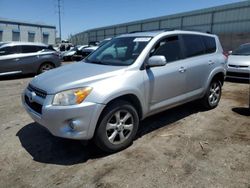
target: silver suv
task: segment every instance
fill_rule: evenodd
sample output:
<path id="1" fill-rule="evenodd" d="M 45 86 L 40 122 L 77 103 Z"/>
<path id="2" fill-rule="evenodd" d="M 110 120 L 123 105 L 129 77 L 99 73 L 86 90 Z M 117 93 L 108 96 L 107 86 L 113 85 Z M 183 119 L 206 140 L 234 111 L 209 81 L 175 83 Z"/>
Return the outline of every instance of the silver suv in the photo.
<path id="1" fill-rule="evenodd" d="M 22 98 L 25 109 L 34 120 L 48 129 L 53 135 L 71 139 L 88 140 L 93 138 L 96 144 L 105 151 L 112 152 L 121 150 L 129 146 L 135 137 L 139 125 L 139 121 L 151 115 L 190 101 L 201 99 L 202 103 L 209 109 L 215 108 L 218 104 L 221 96 L 221 89 L 224 79 L 226 58 L 223 53 L 218 37 L 214 35 L 196 32 L 174 30 L 174 31 L 145 32 L 121 35 L 111 40 L 91 54 L 87 58 L 80 62 L 58 68 L 40 75 L 33 79 L 25 90 Z"/>
<path id="2" fill-rule="evenodd" d="M 61 65 L 61 61 L 57 52 L 48 46 L 43 44 L 38 43 L 20 42 L 10 42 L 6 43 L 0 43 L 0 76 L 6 75 L 19 74 L 24 74 L 33 73 L 38 74 L 59 66 Z"/>

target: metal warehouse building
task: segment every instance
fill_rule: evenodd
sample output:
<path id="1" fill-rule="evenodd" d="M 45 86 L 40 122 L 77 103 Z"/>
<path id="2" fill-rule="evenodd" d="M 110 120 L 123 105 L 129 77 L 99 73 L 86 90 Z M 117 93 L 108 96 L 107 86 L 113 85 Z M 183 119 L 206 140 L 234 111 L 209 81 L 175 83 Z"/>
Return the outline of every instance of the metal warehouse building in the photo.
<path id="1" fill-rule="evenodd" d="M 55 44 L 56 32 L 56 27 L 54 26 L 49 25 L 32 23 L 24 22 L 20 22 L 12 20 L 2 19 L 0 17 L 0 42 L 13 41 L 35 42 L 39 42 L 52 45 Z"/>
<path id="2" fill-rule="evenodd" d="M 165 16 L 155 18 L 120 24 L 104 27 L 89 30 L 79 33 L 71 37 L 71 42 L 75 44 L 86 44 L 92 41 L 100 41 L 106 38 L 113 37 L 122 34 L 137 31 L 145 31 L 156 30 L 173 29 L 194 30 L 199 31 L 210 32 L 219 35 L 223 46 L 227 50 L 232 49 L 243 43 L 250 42 L 250 0 L 241 2 L 199 10 L 188 12 Z"/>

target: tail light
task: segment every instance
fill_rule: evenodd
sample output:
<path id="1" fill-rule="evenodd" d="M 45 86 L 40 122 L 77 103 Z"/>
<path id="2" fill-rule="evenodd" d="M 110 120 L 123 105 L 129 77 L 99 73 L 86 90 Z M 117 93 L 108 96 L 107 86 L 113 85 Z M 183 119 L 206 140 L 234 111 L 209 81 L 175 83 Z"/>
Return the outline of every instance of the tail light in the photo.
<path id="1" fill-rule="evenodd" d="M 229 53 L 224 51 L 223 54 L 225 57 L 227 59 L 229 55 Z"/>
<path id="2" fill-rule="evenodd" d="M 54 52 L 53 55 L 55 55 L 59 57 L 60 56 L 59 52 Z"/>

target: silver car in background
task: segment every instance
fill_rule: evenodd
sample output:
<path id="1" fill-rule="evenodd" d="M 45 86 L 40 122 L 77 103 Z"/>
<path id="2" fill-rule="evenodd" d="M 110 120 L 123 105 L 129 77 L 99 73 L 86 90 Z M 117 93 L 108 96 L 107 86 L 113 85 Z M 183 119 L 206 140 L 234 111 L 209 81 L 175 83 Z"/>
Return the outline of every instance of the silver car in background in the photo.
<path id="1" fill-rule="evenodd" d="M 248 43 L 240 46 L 229 55 L 227 63 L 227 78 L 243 79 L 247 80 L 250 79 L 250 43 Z"/>
<path id="2" fill-rule="evenodd" d="M 80 62 L 58 68 L 40 75 L 33 79 L 23 93 L 22 99 L 25 109 L 34 120 L 48 129 L 53 135 L 71 139 L 86 140 L 93 139 L 100 148 L 107 152 L 115 152 L 127 147 L 132 143 L 138 129 L 139 121 L 149 116 L 181 104 L 198 99 L 208 109 L 214 108 L 218 105 L 221 95 L 221 88 L 224 82 L 226 58 L 223 54 L 221 45 L 217 36 L 205 33 L 175 30 L 169 31 L 145 32 L 121 35 L 106 43 Z"/>
<path id="3" fill-rule="evenodd" d="M 59 57 L 59 53 L 52 48 L 44 44 L 37 43 L 21 42 L 8 42 L 6 43 L 0 43 L 0 76 L 6 75 L 21 74 L 27 74 L 32 73 L 39 74 L 59 66 L 61 65 L 61 61 Z"/>

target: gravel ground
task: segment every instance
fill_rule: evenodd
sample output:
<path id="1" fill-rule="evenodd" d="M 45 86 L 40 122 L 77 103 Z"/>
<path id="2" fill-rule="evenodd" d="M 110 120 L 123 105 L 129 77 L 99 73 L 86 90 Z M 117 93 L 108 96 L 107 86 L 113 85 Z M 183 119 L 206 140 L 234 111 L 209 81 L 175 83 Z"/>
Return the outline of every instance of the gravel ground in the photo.
<path id="1" fill-rule="evenodd" d="M 161 113 L 142 121 L 137 137 L 132 146 L 125 150 L 111 155 L 104 154 L 91 143 L 85 146 L 78 141 L 68 140 L 54 137 L 38 124 L 34 123 L 21 106 L 20 94 L 31 78 L 13 78 L 0 81 L 0 187 L 87 187 L 112 187 L 116 188 L 121 187 L 204 187 L 241 187 L 250 188 L 250 116 L 238 114 L 248 106 L 248 84 L 226 82 L 223 88 L 223 94 L 220 104 L 215 110 L 205 111 L 196 103 L 190 103 Z"/>

